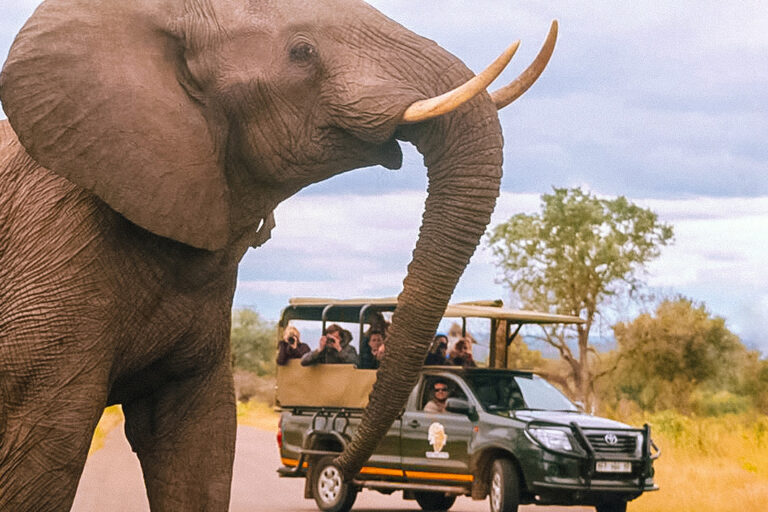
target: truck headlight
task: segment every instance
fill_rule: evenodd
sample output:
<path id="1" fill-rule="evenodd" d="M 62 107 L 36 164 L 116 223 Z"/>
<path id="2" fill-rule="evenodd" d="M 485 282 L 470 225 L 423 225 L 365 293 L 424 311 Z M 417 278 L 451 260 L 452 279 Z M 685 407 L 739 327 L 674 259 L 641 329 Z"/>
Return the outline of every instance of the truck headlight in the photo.
<path id="1" fill-rule="evenodd" d="M 574 451 L 568 435 L 564 431 L 560 430 L 545 428 L 535 428 L 529 430 L 530 433 L 536 441 L 548 449 L 560 451 Z"/>

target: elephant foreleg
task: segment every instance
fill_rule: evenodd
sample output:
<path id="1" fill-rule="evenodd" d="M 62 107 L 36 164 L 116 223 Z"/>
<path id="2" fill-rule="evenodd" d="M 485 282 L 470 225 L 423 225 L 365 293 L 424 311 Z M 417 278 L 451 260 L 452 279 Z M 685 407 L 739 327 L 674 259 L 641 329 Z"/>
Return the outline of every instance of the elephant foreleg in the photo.
<path id="1" fill-rule="evenodd" d="M 7 400 L 8 394 L 0 390 L 0 511 L 31 512 L 68 511 L 74 499 L 78 481 L 85 463 L 94 429 L 102 413 L 106 400 L 106 385 L 96 385 L 84 378 L 71 380 L 63 378 L 60 386 L 33 380 L 23 384 L 0 378 L 0 389 L 10 385 L 23 394 L 28 393 L 29 400 L 19 404 Z"/>
<path id="2" fill-rule="evenodd" d="M 173 510 L 228 511 L 236 429 L 235 402 L 231 370 L 226 360 L 210 373 L 166 384 L 162 389 L 142 399 L 123 405 L 126 421 L 126 434 L 140 460 L 151 509 L 159 511 Z"/>

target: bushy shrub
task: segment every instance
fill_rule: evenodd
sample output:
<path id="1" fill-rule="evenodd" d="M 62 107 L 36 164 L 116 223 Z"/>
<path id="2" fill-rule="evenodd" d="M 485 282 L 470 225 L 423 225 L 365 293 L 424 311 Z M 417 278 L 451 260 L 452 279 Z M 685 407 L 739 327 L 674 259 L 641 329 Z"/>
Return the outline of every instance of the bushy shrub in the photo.
<path id="1" fill-rule="evenodd" d="M 653 314 L 642 314 L 630 322 L 616 324 L 614 328 L 617 344 L 615 355 L 610 355 L 616 363 L 609 377 L 610 386 L 598 387 L 610 406 L 615 406 L 622 398 L 634 401 L 642 410 L 651 412 L 671 409 L 688 414 L 715 416 L 747 412 L 753 407 L 764 412 L 768 411 L 768 363 L 758 352 L 748 350 L 727 327 L 724 318 L 711 315 L 704 305 L 682 297 L 662 301 Z"/>
<path id="2" fill-rule="evenodd" d="M 234 373 L 234 381 L 236 397 L 239 402 L 247 402 L 253 400 L 271 405 L 274 405 L 275 393 L 275 378 L 272 376 L 259 376 L 255 373 L 240 369 L 236 369 Z"/>
<path id="3" fill-rule="evenodd" d="M 692 422 L 691 419 L 674 411 L 667 410 L 653 415 L 649 418 L 654 430 L 667 438 L 679 443 L 686 439 L 690 435 Z"/>
<path id="4" fill-rule="evenodd" d="M 256 311 L 247 308 L 233 310 L 232 319 L 231 341 L 232 351 L 232 363 L 234 368 L 249 371 L 261 376 L 270 375 L 275 375 L 276 369 L 276 348 L 277 344 L 275 323 L 264 319 Z"/>
<path id="5" fill-rule="evenodd" d="M 696 413 L 703 416 L 721 416 L 727 414 L 738 414 L 747 412 L 750 409 L 752 402 L 749 397 L 737 395 L 725 390 L 714 392 L 704 392 L 698 391 L 693 393 L 691 403 Z"/>

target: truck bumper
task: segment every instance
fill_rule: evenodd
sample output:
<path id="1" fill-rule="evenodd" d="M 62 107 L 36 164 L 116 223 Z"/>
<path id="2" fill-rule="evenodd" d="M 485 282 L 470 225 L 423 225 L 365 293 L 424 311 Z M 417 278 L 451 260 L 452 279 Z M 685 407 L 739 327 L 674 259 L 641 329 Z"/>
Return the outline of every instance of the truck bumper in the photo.
<path id="1" fill-rule="evenodd" d="M 592 480 L 588 485 L 582 481 L 578 481 L 567 479 L 561 479 L 564 481 L 538 481 L 532 482 L 529 488 L 535 496 L 535 503 L 553 505 L 594 505 L 602 502 L 615 500 L 628 501 L 635 499 L 645 492 L 655 491 L 659 488 L 651 482 L 647 482 L 641 489 L 636 483 L 611 481 Z"/>
<path id="2" fill-rule="evenodd" d="M 652 484 L 646 485 L 641 489 L 636 485 L 624 483 L 608 481 L 593 480 L 589 485 L 573 482 L 561 482 L 557 483 L 549 482 L 533 482 L 532 489 L 537 492 L 551 490 L 576 491 L 582 491 L 586 492 L 590 491 L 609 492 L 634 493 L 639 494 L 643 492 L 655 491 L 660 488 Z"/>

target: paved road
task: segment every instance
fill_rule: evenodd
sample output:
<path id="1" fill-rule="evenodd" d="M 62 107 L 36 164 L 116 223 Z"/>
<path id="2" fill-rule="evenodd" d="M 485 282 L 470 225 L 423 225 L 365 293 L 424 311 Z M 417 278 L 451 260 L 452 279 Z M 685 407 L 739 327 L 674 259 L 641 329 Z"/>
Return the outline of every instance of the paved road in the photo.
<path id="1" fill-rule="evenodd" d="M 316 512 L 314 501 L 303 499 L 303 479 L 278 478 L 275 472 L 279 462 L 274 433 L 241 426 L 238 433 L 230 512 Z M 123 429 L 120 425 L 108 434 L 104 447 L 89 458 L 80 483 L 72 512 L 114 511 L 119 512 L 148 512 L 149 508 L 142 481 L 140 467 L 123 434 Z M 402 500 L 400 491 L 388 496 L 367 489 L 359 494 L 353 510 L 361 512 L 382 512 L 391 510 L 420 511 L 416 502 Z M 488 500 L 476 502 L 465 497 L 459 497 L 451 512 L 489 512 Z M 594 510 L 590 508 L 558 507 L 520 507 L 523 512 L 584 512 Z"/>

